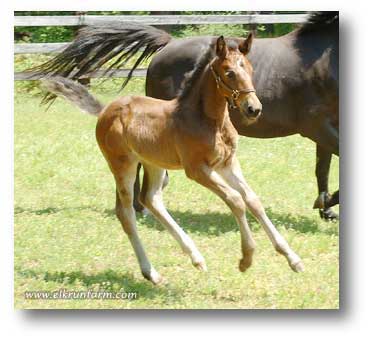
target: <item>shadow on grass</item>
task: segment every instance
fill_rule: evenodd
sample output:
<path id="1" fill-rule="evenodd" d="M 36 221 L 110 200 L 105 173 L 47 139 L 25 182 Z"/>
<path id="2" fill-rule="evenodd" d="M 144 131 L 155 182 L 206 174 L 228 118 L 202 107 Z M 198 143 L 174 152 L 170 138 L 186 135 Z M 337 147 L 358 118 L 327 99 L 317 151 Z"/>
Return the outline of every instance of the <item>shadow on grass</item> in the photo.
<path id="1" fill-rule="evenodd" d="M 238 231 L 238 227 L 232 214 L 216 212 L 196 213 L 190 210 L 186 211 L 169 210 L 169 212 L 185 231 L 192 233 L 205 234 L 215 236 L 233 231 Z M 323 222 L 317 215 L 312 218 L 305 216 L 281 213 L 276 212 L 271 208 L 267 208 L 266 211 L 268 216 L 277 227 L 283 227 L 295 230 L 301 233 L 321 233 L 331 235 L 338 235 L 338 225 L 334 223 L 330 222 L 327 227 L 321 227 Z M 93 206 L 80 206 L 78 207 L 63 208 L 49 207 L 38 210 L 26 209 L 19 207 L 15 207 L 15 214 L 24 213 L 24 212 L 38 215 L 51 214 L 73 210 L 77 211 L 88 210 L 96 212 L 106 217 L 112 218 L 116 220 L 115 211 L 112 209 L 101 210 Z M 137 213 L 137 219 L 141 225 L 159 230 L 164 230 L 163 226 L 158 223 L 151 215 L 144 215 Z M 248 220 L 253 230 L 257 230 L 260 227 L 251 214 L 247 214 Z"/>
<path id="2" fill-rule="evenodd" d="M 179 212 L 181 211 L 170 210 L 169 212 L 173 217 L 182 227 L 186 231 L 190 233 L 196 233 L 216 236 L 233 231 L 238 231 L 239 228 L 232 214 L 227 213 L 211 212 L 201 214 L 190 211 Z M 271 208 L 267 208 L 266 211 L 269 218 L 277 227 L 284 227 L 287 229 L 292 229 L 301 233 L 312 233 L 310 234 L 321 233 L 331 235 L 338 235 L 338 226 L 334 223 L 330 223 L 328 228 L 320 227 L 322 222 L 315 219 L 297 215 L 276 213 Z M 138 215 L 137 217 L 140 222 L 148 227 L 160 230 L 165 229 L 150 215 Z M 257 230 L 261 227 L 251 214 L 247 214 L 248 221 L 253 231 Z"/>
<path id="3" fill-rule="evenodd" d="M 238 231 L 238 226 L 234 218 L 231 213 L 207 212 L 202 214 L 191 211 L 187 211 L 169 210 L 169 212 L 176 221 L 181 225 L 183 229 L 191 233 L 197 233 L 217 236 L 232 231 Z M 323 221 L 319 219 L 317 215 L 313 219 L 306 216 L 278 213 L 271 208 L 266 208 L 266 212 L 271 221 L 278 227 L 283 227 L 295 230 L 301 233 L 321 233 L 331 235 L 338 235 L 338 224 L 333 222 L 329 222 L 327 227 L 321 227 Z M 145 215 L 137 213 L 137 219 L 148 227 L 160 230 L 164 230 L 163 226 L 151 215 Z M 261 227 L 251 214 L 247 213 L 248 222 L 253 230 L 257 230 Z M 105 214 L 110 217 L 115 217 L 115 211 L 106 209 Z"/>
<path id="4" fill-rule="evenodd" d="M 78 207 L 59 208 L 55 207 L 49 207 L 42 209 L 32 209 L 20 207 L 15 207 L 14 210 L 14 214 L 28 213 L 38 215 L 48 215 L 66 211 L 81 211 L 86 210 L 98 212 L 103 212 L 97 208 L 93 206 L 80 206 Z"/>
<path id="5" fill-rule="evenodd" d="M 31 270 L 24 270 L 19 273 L 22 277 L 40 280 L 47 282 L 53 282 L 62 284 L 68 291 L 68 285 L 73 285 L 78 282 L 86 288 L 90 289 L 94 287 L 94 291 L 119 292 L 125 291 L 126 293 L 137 292 L 137 299 L 152 299 L 156 297 L 163 296 L 172 301 L 179 299 L 180 293 L 175 289 L 169 286 L 155 286 L 146 281 L 140 281 L 129 274 L 118 273 L 112 270 L 106 270 L 101 272 L 89 274 L 79 271 L 66 272 L 62 271 L 41 273 Z"/>

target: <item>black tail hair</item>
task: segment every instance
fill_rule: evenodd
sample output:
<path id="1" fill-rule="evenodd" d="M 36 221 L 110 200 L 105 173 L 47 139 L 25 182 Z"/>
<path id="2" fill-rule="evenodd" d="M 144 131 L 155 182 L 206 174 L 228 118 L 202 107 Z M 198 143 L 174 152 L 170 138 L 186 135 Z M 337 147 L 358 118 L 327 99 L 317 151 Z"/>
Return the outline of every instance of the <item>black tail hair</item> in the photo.
<path id="1" fill-rule="evenodd" d="M 143 62 L 170 42 L 172 38 L 168 33 L 164 31 L 151 26 L 129 23 L 107 23 L 109 24 L 94 26 L 87 26 L 80 29 L 76 37 L 68 47 L 49 61 L 45 63 L 28 70 L 41 77 L 48 77 L 57 75 L 73 79 L 77 79 L 99 69 L 114 57 L 118 58 L 107 69 L 105 74 L 111 70 L 120 68 L 124 65 L 139 52 L 142 50 L 142 52 L 135 62 L 129 73 L 127 78 L 123 82 L 121 89 L 125 87 L 131 78 L 135 69 Z M 42 101 L 46 103 L 54 100 L 56 96 L 50 92 Z"/>
<path id="2" fill-rule="evenodd" d="M 299 32 L 301 34 L 305 34 L 310 32 L 310 33 L 316 30 L 325 30 L 334 27 L 338 28 L 339 20 L 339 11 L 318 11 L 316 12 L 311 12 L 309 17 L 306 23 L 300 27 Z"/>

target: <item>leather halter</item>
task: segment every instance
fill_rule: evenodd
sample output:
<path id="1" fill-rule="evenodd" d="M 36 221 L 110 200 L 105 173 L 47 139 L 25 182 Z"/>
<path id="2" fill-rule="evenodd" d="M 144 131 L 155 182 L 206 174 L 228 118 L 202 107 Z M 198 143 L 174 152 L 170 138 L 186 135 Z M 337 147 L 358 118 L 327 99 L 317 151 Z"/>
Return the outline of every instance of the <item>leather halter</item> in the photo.
<path id="1" fill-rule="evenodd" d="M 236 108 L 238 107 L 236 101 L 239 97 L 241 93 L 256 93 L 255 89 L 251 88 L 247 89 L 234 89 L 227 85 L 217 73 L 214 69 L 212 65 L 210 65 L 210 69 L 212 74 L 215 79 L 217 86 L 217 88 L 222 88 L 228 92 L 230 92 L 230 96 L 226 98 L 229 104 L 232 108 Z"/>

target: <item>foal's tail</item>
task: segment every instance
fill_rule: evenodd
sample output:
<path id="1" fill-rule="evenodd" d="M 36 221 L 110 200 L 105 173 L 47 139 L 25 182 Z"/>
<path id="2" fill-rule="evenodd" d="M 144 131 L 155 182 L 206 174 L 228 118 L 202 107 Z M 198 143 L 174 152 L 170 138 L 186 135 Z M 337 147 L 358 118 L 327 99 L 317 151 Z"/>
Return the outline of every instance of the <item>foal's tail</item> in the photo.
<path id="1" fill-rule="evenodd" d="M 52 93 L 56 96 L 61 96 L 65 98 L 73 104 L 79 107 L 83 111 L 92 115 L 97 116 L 104 107 L 97 99 L 93 97 L 85 87 L 77 82 L 60 76 L 56 76 L 42 80 L 42 82 L 46 89 Z"/>
<path id="2" fill-rule="evenodd" d="M 140 64 L 169 43 L 172 38 L 168 33 L 164 31 L 151 26 L 129 23 L 112 23 L 108 24 L 95 26 L 87 26 L 80 29 L 76 37 L 68 47 L 49 61 L 33 68 L 28 70 L 41 77 L 45 77 L 58 75 L 74 79 L 77 79 L 83 76 L 89 77 L 90 73 L 99 69 L 104 65 L 111 61 L 106 69 L 106 73 L 110 76 L 110 70 L 121 68 L 130 60 L 135 57 L 135 61 L 129 73 L 122 86 L 122 90 L 132 77 L 134 71 Z M 47 102 L 54 99 L 56 95 L 48 95 L 44 101 Z"/>

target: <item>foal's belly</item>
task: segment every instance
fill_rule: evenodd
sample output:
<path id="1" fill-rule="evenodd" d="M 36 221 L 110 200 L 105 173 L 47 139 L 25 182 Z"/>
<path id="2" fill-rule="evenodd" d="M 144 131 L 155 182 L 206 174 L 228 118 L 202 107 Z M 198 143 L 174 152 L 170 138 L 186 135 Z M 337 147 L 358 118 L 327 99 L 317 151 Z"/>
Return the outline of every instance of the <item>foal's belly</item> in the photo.
<path id="1" fill-rule="evenodd" d="M 147 163 L 154 166 L 165 169 L 172 170 L 182 169 L 183 167 L 177 155 L 173 153 L 167 152 L 161 152 L 157 151 L 150 146 L 144 150 L 143 148 L 139 149 L 138 147 L 131 147 L 132 152 L 136 155 L 141 163 Z"/>
<path id="2" fill-rule="evenodd" d="M 130 126 L 127 132 L 127 139 L 128 145 L 131 150 L 141 160 L 139 161 L 147 163 L 166 169 L 181 169 L 182 167 L 181 162 L 176 150 L 173 134 L 165 126 L 154 126 L 148 123 L 146 124 L 137 124 Z"/>

